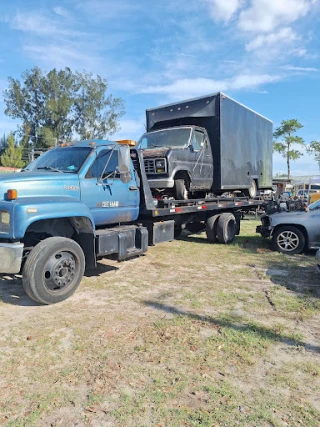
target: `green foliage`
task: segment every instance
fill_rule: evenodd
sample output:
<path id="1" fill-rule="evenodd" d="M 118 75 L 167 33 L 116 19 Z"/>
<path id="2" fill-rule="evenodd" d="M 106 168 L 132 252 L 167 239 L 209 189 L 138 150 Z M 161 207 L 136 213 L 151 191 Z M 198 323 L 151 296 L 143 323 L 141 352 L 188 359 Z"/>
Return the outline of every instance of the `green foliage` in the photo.
<path id="1" fill-rule="evenodd" d="M 13 118 L 23 120 L 20 129 L 20 134 L 23 139 L 22 144 L 32 143 L 36 148 L 46 148 L 53 145 L 58 141 L 71 140 L 75 131 L 83 138 L 104 138 L 118 130 L 118 120 L 124 113 L 124 104 L 120 98 L 114 98 L 111 94 L 107 95 L 107 81 L 99 76 L 94 77 L 91 73 L 72 72 L 69 67 L 59 71 L 54 69 L 46 73 L 36 66 L 30 70 L 26 70 L 22 75 L 22 82 L 9 76 L 8 89 L 4 91 L 4 100 L 6 105 L 5 114 Z"/>
<path id="2" fill-rule="evenodd" d="M 318 163 L 319 169 L 320 171 L 320 142 L 314 141 L 312 141 L 309 146 L 308 148 L 308 152 L 311 154 L 313 154 L 317 163 Z"/>
<path id="3" fill-rule="evenodd" d="M 24 162 L 22 160 L 22 151 L 21 147 L 17 146 L 15 146 L 15 143 L 14 138 L 12 133 L 11 132 L 8 138 L 8 144 L 7 148 L 4 153 L 1 157 L 1 164 L 6 167 L 21 168 L 24 166 Z"/>
<path id="4" fill-rule="evenodd" d="M 273 145 L 273 149 L 287 159 L 287 176 L 290 180 L 290 161 L 293 160 L 294 161 L 300 158 L 304 154 L 300 151 L 292 148 L 292 145 L 297 144 L 305 146 L 304 139 L 294 134 L 304 126 L 296 119 L 290 119 L 288 120 L 283 120 L 279 126 L 274 133 L 274 137 L 277 139 L 279 138 L 283 138 L 283 141 L 275 141 Z"/>
<path id="5" fill-rule="evenodd" d="M 8 146 L 8 139 L 5 134 L 1 137 L 0 142 L 0 154 L 2 154 Z"/>

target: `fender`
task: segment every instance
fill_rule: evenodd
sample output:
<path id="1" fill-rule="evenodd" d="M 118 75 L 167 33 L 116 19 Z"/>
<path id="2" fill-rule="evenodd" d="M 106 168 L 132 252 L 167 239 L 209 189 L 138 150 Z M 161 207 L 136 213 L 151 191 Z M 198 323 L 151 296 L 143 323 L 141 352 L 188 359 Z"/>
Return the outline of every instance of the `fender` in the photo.
<path id="1" fill-rule="evenodd" d="M 95 224 L 90 210 L 87 205 L 71 197 L 26 197 L 10 202 L 0 202 L 0 210 L 5 210 L 10 212 L 10 232 L 6 234 L 1 233 L 1 237 L 7 239 L 21 239 L 23 238 L 28 227 L 33 223 L 37 221 L 51 219 L 75 217 L 86 217 L 90 221 L 94 235 L 95 235 Z"/>

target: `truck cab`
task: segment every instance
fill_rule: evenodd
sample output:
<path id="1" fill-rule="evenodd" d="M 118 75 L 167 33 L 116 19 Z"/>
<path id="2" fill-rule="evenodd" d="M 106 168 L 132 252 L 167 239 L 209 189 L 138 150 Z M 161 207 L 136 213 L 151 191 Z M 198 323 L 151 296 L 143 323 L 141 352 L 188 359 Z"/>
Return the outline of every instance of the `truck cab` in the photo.
<path id="1" fill-rule="evenodd" d="M 180 200 L 188 199 L 193 194 L 199 194 L 203 195 L 211 189 L 213 181 L 213 162 L 211 149 L 207 132 L 204 128 L 196 126 L 175 126 L 149 132 L 142 135 L 138 142 L 138 148 L 142 149 L 145 168 L 149 184 L 155 196 L 168 195 Z"/>

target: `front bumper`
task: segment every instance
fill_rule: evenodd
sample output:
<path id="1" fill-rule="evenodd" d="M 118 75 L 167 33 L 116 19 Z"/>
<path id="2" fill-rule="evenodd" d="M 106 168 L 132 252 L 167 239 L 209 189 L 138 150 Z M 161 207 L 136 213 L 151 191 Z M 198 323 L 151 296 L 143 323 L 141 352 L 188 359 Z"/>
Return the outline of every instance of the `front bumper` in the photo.
<path id="1" fill-rule="evenodd" d="M 15 274 L 20 272 L 22 260 L 23 250 L 24 245 L 21 243 L 0 243 L 0 274 Z"/>
<path id="2" fill-rule="evenodd" d="M 174 179 L 168 178 L 162 178 L 158 179 L 148 179 L 148 181 L 150 188 L 173 188 L 174 186 Z"/>
<path id="3" fill-rule="evenodd" d="M 256 227 L 256 233 L 260 233 L 263 238 L 267 238 L 271 236 L 273 228 L 274 227 L 268 226 L 268 227 L 261 225 L 260 225 Z"/>

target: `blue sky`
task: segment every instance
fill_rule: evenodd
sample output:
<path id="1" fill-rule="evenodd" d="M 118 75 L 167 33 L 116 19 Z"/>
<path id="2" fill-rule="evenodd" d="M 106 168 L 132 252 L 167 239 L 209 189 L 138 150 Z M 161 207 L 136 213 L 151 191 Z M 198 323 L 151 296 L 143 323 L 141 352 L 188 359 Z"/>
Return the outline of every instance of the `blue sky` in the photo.
<path id="1" fill-rule="evenodd" d="M 6 88 L 8 75 L 19 79 L 23 71 L 36 65 L 46 71 L 67 66 L 73 70 L 88 71 L 108 79 L 110 92 L 115 96 L 121 96 L 126 101 L 126 114 L 121 120 L 121 131 L 114 137 L 136 139 L 144 131 L 145 109 L 171 102 L 221 91 L 272 120 L 275 128 L 285 119 L 296 118 L 305 126 L 299 133 L 308 144 L 313 140 L 320 141 L 320 44 L 319 39 L 320 17 L 320 0 L 162 0 L 157 2 L 150 0 L 10 0 L 0 0 L 0 90 Z M 318 174 L 319 169 L 312 156 L 306 155 L 291 165 L 293 175 Z M 0 135 L 16 129 L 17 123 L 4 115 L 5 104 L 0 94 Z M 285 158 L 274 154 L 274 174 L 286 172 Z"/>

